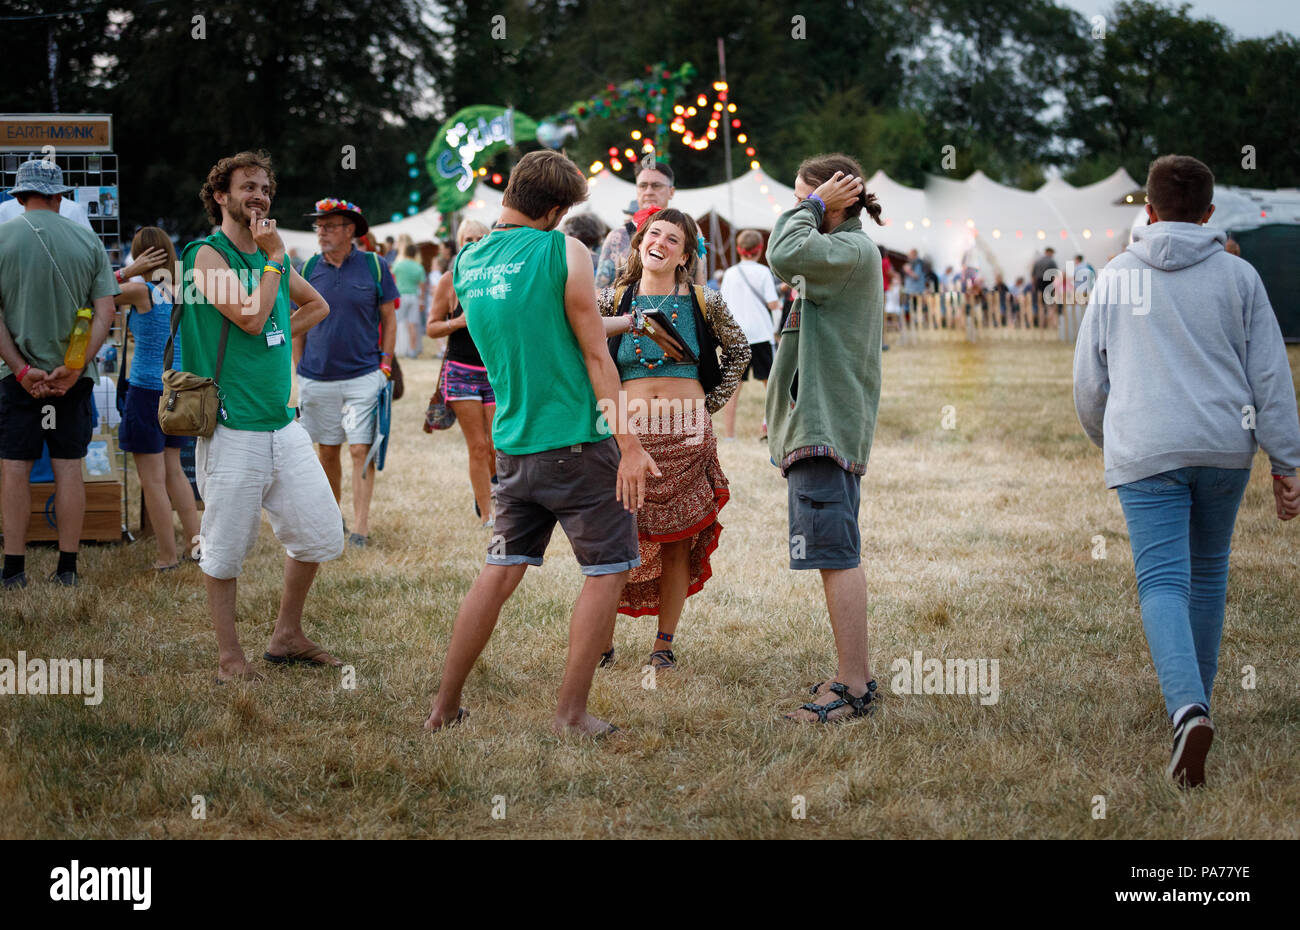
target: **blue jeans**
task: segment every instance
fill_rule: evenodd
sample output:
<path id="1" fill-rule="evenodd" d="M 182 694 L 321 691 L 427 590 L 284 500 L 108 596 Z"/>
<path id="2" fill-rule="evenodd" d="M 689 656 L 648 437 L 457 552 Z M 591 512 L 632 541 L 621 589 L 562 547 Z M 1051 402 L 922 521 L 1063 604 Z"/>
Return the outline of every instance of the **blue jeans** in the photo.
<path id="1" fill-rule="evenodd" d="M 1135 566 L 1143 625 L 1169 715 L 1184 705 L 1196 703 L 1209 707 L 1223 625 L 1231 540 L 1238 508 L 1250 476 L 1250 470 L 1201 467 L 1179 468 L 1117 487 L 1128 528 Z"/>

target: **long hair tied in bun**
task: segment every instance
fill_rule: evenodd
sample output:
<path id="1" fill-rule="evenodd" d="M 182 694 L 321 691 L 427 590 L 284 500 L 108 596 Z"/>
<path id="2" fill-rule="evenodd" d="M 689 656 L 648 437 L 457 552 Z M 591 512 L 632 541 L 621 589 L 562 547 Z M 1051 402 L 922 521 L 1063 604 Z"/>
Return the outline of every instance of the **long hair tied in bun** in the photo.
<path id="1" fill-rule="evenodd" d="M 831 179 L 837 171 L 854 177 L 863 178 L 862 168 L 855 159 L 842 153 L 831 153 L 811 157 L 805 160 L 800 166 L 797 173 L 806 183 L 815 188 Z M 875 194 L 866 191 L 864 178 L 864 185 L 857 201 L 844 209 L 848 217 L 859 217 L 864 209 L 878 225 L 884 225 L 881 219 L 882 209 Z"/>

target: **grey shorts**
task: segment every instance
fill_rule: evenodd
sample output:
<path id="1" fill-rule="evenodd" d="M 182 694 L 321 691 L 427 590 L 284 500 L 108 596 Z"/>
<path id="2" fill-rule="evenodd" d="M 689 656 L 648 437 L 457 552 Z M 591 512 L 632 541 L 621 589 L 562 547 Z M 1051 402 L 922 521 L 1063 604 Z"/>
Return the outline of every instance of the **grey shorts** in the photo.
<path id="1" fill-rule="evenodd" d="M 861 476 L 848 472 L 828 456 L 804 458 L 795 462 L 787 470 L 788 492 L 788 514 L 791 569 L 845 569 L 857 567 L 861 562 L 861 541 L 858 523 Z"/>
<path id="2" fill-rule="evenodd" d="M 493 565 L 540 565 L 557 521 L 567 536 L 584 575 L 616 574 L 641 565 L 635 514 L 614 499 L 620 452 L 613 437 L 603 441 L 515 456 L 497 450 L 496 516 L 486 562 Z"/>

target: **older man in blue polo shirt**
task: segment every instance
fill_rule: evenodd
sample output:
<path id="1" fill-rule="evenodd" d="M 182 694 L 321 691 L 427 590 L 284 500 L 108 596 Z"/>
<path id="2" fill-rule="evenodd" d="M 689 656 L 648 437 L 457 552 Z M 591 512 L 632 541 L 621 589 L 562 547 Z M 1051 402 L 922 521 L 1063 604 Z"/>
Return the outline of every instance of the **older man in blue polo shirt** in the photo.
<path id="1" fill-rule="evenodd" d="M 391 374 L 396 327 L 395 304 L 399 292 L 387 263 L 374 254 L 357 249 L 352 240 L 366 234 L 369 225 L 356 205 L 344 200 L 326 199 L 318 201 L 312 214 L 321 252 L 307 261 L 303 275 L 330 305 L 330 317 L 294 341 L 299 381 L 299 406 L 304 426 L 319 447 L 319 456 L 337 501 L 341 498 L 341 448 L 346 440 L 352 462 L 354 525 L 348 544 L 363 548 L 368 541 L 370 505 L 374 486 L 374 467 L 365 468 L 366 457 L 375 438 L 377 402 Z"/>

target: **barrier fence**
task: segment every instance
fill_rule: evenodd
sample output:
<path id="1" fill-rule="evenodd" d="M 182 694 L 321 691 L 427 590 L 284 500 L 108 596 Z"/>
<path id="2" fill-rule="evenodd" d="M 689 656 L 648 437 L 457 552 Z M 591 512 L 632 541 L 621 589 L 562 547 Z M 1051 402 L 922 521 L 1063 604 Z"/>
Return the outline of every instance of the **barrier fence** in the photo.
<path id="1" fill-rule="evenodd" d="M 1074 342 L 1086 307 L 1086 299 L 1077 302 L 1071 292 L 1066 302 L 1047 302 L 1032 294 L 1015 295 L 985 291 L 966 293 L 953 292 L 916 295 L 901 295 L 901 313 L 886 315 L 885 340 L 890 341 L 891 334 L 897 334 L 899 343 L 946 340 L 976 342 L 987 339 L 1008 340 Z"/>

